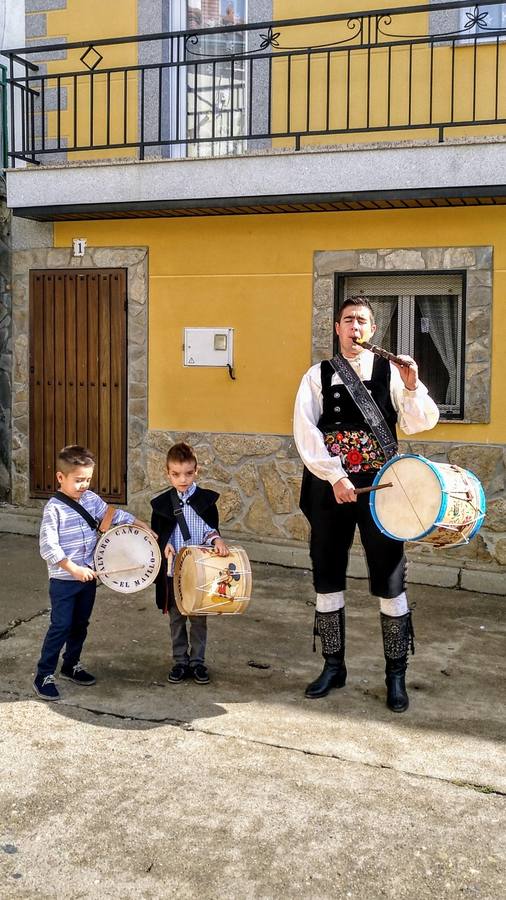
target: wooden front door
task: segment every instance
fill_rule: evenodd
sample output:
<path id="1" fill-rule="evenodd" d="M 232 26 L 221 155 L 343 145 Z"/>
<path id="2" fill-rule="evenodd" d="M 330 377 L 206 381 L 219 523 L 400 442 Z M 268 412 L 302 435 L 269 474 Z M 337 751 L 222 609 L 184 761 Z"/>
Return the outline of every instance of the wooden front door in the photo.
<path id="1" fill-rule="evenodd" d="M 126 503 L 126 369 L 127 347 L 126 310 L 126 269 L 108 269 L 54 270 L 33 270 L 30 274 L 30 424 L 30 492 L 33 497 L 46 498 L 56 489 L 55 474 L 57 453 L 64 446 L 75 443 L 88 447 L 96 456 L 97 462 L 92 488 L 107 500 Z"/>

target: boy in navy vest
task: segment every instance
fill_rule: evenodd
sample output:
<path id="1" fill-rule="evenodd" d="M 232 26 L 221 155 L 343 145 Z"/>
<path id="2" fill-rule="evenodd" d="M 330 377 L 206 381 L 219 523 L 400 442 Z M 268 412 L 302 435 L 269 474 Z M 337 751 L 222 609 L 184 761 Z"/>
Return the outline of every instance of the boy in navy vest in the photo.
<path id="1" fill-rule="evenodd" d="M 207 619 L 206 615 L 186 616 L 180 613 L 175 600 L 173 583 L 174 555 L 185 545 L 211 545 L 218 556 L 227 556 L 229 551 L 218 530 L 219 518 L 216 503 L 219 496 L 216 492 L 199 488 L 195 482 L 198 469 L 195 451 L 187 443 L 177 443 L 168 450 L 166 462 L 167 476 L 172 488 L 151 500 L 152 510 L 151 527 L 158 536 L 158 541 L 162 555 L 162 565 L 156 580 L 156 605 L 169 615 L 174 663 L 167 680 L 172 683 L 179 683 L 190 677 L 198 684 L 206 684 L 210 681 L 208 669 L 205 665 L 205 654 L 207 634 Z"/>
<path id="2" fill-rule="evenodd" d="M 370 486 L 386 460 L 383 449 L 350 392 L 329 361 L 325 360 L 310 369 L 302 379 L 295 403 L 294 438 L 304 466 L 300 505 L 311 526 L 310 551 L 316 595 L 315 633 L 320 635 L 325 664 L 320 676 L 307 687 L 305 694 L 310 699 L 325 696 L 331 688 L 344 686 L 346 680 L 345 651 L 345 588 L 349 552 L 357 524 L 367 560 L 371 593 L 379 598 L 383 641 L 386 664 L 387 706 L 396 713 L 406 710 L 409 702 L 405 684 L 408 651 L 413 634 L 405 587 L 406 560 L 402 543 L 381 533 L 371 514 L 368 494 L 357 495 L 354 488 Z M 371 305 L 363 296 L 346 299 L 339 312 L 335 326 L 342 354 L 372 396 L 395 440 L 397 423 L 409 434 L 433 428 L 438 420 L 439 410 L 418 378 L 417 364 L 410 357 L 402 355 L 403 367 L 375 355 L 357 342 L 370 340 L 376 329 Z"/>

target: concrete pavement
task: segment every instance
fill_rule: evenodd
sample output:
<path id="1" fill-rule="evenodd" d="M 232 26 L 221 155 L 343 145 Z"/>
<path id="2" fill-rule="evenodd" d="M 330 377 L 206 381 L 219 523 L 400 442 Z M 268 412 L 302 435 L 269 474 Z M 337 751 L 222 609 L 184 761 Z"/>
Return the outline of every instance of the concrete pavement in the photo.
<path id="1" fill-rule="evenodd" d="M 169 646 L 167 621 L 155 607 L 152 590 L 126 597 L 100 587 L 83 660 L 99 681 L 89 689 L 61 681 L 62 701 L 51 704 L 38 700 L 31 690 L 34 667 L 47 625 L 47 580 L 35 538 L 1 534 L 2 598 L 0 613 L 0 898 L 210 898 L 325 898 L 499 898 L 505 894 L 504 609 L 504 598 L 421 586 L 411 587 L 417 650 L 409 668 L 410 710 L 395 716 L 384 705 L 383 663 L 378 611 L 364 581 L 350 581 L 347 597 L 347 686 L 316 702 L 303 699 L 304 685 L 319 672 L 320 657 L 311 652 L 312 590 L 309 572 L 255 564 L 253 600 L 245 616 L 210 620 L 207 660 L 214 680 L 207 686 L 168 684 Z"/>

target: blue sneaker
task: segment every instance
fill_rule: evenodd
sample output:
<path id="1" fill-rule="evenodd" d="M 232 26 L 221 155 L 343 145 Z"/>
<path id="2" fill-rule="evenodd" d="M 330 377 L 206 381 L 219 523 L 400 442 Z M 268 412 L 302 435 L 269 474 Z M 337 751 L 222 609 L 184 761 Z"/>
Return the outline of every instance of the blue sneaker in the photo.
<path id="1" fill-rule="evenodd" d="M 83 686 L 89 686 L 96 683 L 96 678 L 91 674 L 84 670 L 79 662 L 73 666 L 62 666 L 60 673 L 63 678 L 73 681 L 73 682 Z"/>
<path id="2" fill-rule="evenodd" d="M 42 699 L 49 701 L 56 701 L 60 699 L 60 695 L 55 683 L 55 679 L 53 674 L 47 675 L 37 675 L 33 683 L 33 688 L 36 694 Z"/>

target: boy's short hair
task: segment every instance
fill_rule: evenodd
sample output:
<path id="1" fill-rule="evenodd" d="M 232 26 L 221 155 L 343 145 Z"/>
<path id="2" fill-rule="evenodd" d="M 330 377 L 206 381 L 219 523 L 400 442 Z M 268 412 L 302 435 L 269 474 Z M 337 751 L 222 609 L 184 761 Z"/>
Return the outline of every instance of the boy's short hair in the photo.
<path id="1" fill-rule="evenodd" d="M 95 466 L 96 460 L 94 454 L 88 449 L 79 445 L 68 445 L 60 450 L 57 457 L 57 469 L 65 474 L 69 473 L 73 468 L 80 467 L 86 467 Z"/>
<path id="2" fill-rule="evenodd" d="M 374 311 L 368 298 L 360 296 L 355 296 L 347 298 L 339 309 L 336 316 L 336 322 L 340 323 L 343 313 L 346 308 L 351 306 L 364 307 L 368 309 L 370 313 L 371 324 L 375 324 Z"/>
<path id="3" fill-rule="evenodd" d="M 171 446 L 167 454 L 166 463 L 168 469 L 170 463 L 176 463 L 193 462 L 196 468 L 198 464 L 197 457 L 192 447 L 188 444 L 184 442 L 180 442 Z"/>

